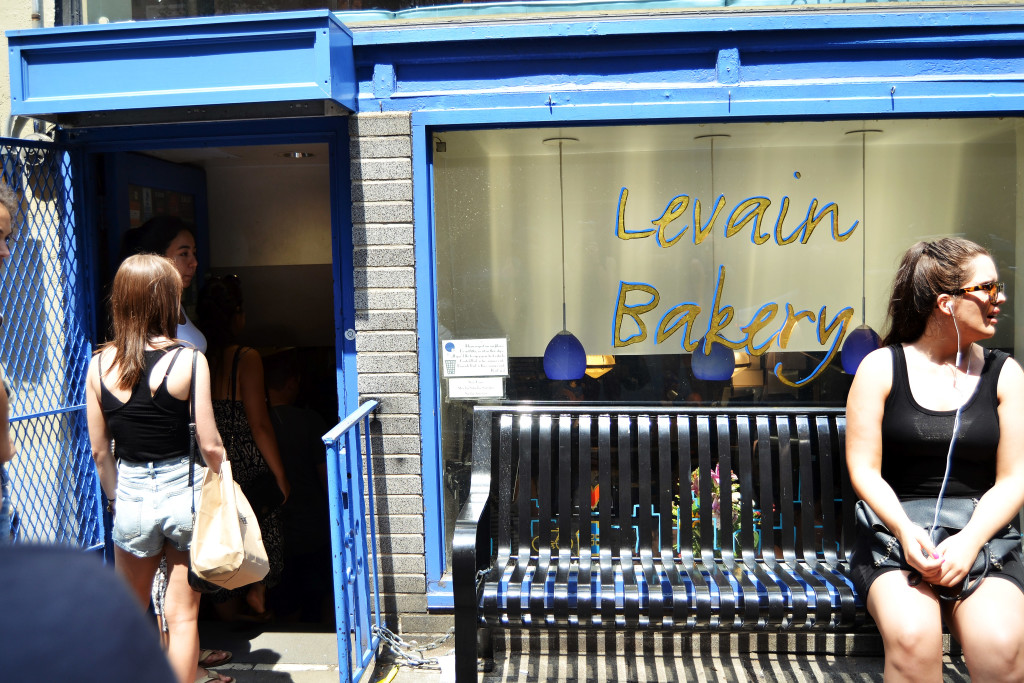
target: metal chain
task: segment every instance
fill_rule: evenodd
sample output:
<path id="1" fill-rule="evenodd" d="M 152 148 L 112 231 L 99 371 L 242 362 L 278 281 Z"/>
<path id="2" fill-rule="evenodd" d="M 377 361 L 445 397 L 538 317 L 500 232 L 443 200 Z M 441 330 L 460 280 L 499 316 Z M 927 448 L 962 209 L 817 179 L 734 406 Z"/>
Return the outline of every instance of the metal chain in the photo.
<path id="1" fill-rule="evenodd" d="M 379 627 L 374 625 L 371 630 L 380 636 L 395 656 L 396 664 L 420 668 L 440 669 L 440 664 L 437 657 L 422 658 L 417 653 L 438 648 L 454 636 L 454 627 L 450 628 L 444 635 L 423 646 L 419 646 L 416 640 L 406 641 L 386 627 Z"/>

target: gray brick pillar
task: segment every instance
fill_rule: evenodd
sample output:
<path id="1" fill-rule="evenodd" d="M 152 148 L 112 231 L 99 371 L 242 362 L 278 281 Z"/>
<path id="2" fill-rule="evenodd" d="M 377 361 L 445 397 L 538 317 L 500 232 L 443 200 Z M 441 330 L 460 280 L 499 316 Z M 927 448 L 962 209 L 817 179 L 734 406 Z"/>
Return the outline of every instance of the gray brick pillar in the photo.
<path id="1" fill-rule="evenodd" d="M 442 633 L 451 623 L 451 618 L 427 616 L 421 459 L 420 405 L 417 346 L 411 136 L 410 116 L 406 113 L 362 113 L 350 118 L 350 138 L 358 383 L 360 401 L 371 398 L 381 401 L 379 412 L 382 433 L 375 443 L 374 469 L 381 568 L 382 607 L 390 626 L 406 633 Z"/>

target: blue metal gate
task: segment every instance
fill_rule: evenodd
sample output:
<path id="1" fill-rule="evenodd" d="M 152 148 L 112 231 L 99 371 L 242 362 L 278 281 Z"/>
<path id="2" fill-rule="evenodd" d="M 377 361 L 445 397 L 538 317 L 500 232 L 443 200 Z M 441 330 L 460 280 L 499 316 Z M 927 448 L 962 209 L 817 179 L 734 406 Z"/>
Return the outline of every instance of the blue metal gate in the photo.
<path id="1" fill-rule="evenodd" d="M 380 610 L 373 478 L 372 474 L 371 415 L 378 403 L 372 400 L 363 404 L 324 436 L 323 440 L 327 447 L 327 458 L 334 581 L 336 626 L 338 645 L 340 680 L 345 683 L 359 680 L 374 660 L 380 641 Z"/>
<path id="2" fill-rule="evenodd" d="M 0 360 L 11 395 L 12 435 L 18 454 L 5 468 L 12 481 L 12 495 L 16 517 L 16 539 L 23 542 L 47 542 L 94 548 L 104 543 L 101 499 L 88 441 L 85 408 L 85 378 L 91 349 L 88 332 L 88 293 L 79 236 L 76 232 L 76 196 L 69 153 L 50 143 L 0 138 L 0 176 L 21 196 L 21 206 L 12 220 L 14 237 L 9 261 L 0 276 L 0 335 Z"/>

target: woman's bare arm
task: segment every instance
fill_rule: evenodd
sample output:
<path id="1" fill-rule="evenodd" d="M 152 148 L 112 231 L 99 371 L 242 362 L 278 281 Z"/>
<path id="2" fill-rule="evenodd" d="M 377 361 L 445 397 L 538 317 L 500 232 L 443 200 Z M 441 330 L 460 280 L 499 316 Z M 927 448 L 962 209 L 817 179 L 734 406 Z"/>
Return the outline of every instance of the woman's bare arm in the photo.
<path id="1" fill-rule="evenodd" d="M 274 476 L 286 501 L 290 493 L 290 485 L 287 479 L 266 403 L 266 399 L 262 361 L 256 350 L 249 349 L 244 352 L 239 360 L 238 371 L 239 392 L 254 441 Z"/>
<path id="2" fill-rule="evenodd" d="M 865 501 L 900 541 L 904 549 L 912 549 L 905 553 L 910 564 L 918 569 L 926 579 L 936 575 L 942 562 L 927 533 L 908 518 L 891 486 L 881 477 L 882 443 L 881 429 L 884 405 L 892 386 L 892 356 L 888 347 L 870 353 L 860 365 L 849 393 L 847 407 L 846 458 L 851 481 L 858 496 Z"/>

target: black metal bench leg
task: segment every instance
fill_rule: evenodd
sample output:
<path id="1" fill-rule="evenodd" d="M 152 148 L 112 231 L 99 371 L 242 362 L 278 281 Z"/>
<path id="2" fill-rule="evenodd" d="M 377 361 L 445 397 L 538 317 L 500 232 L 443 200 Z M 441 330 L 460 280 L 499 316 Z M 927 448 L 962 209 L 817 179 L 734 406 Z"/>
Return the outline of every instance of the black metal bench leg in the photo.
<path id="1" fill-rule="evenodd" d="M 478 628 L 477 637 L 477 642 L 479 658 L 483 660 L 484 671 L 490 673 L 494 668 L 494 650 L 491 629 L 487 627 Z"/>
<path id="2" fill-rule="evenodd" d="M 455 677 L 456 683 L 474 683 L 478 680 L 477 671 L 477 650 L 478 632 L 475 623 L 457 625 L 455 635 Z M 455 620 L 459 620 L 458 614 Z"/>

